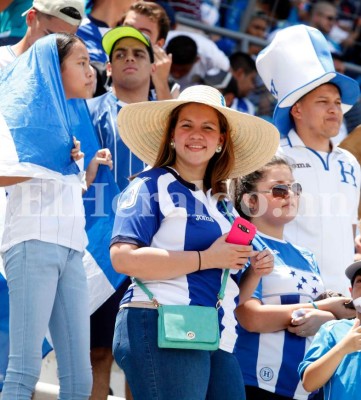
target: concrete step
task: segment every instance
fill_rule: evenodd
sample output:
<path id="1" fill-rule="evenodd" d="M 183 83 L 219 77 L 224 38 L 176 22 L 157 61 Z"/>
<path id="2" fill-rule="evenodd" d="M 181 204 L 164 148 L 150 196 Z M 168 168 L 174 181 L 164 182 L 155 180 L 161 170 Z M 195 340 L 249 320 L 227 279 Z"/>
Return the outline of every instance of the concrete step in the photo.
<path id="1" fill-rule="evenodd" d="M 59 386 L 53 384 L 41 382 L 38 382 L 35 393 L 33 397 L 33 400 L 56 400 L 59 392 Z M 125 400 L 123 397 L 109 396 L 108 395 L 108 400 Z"/>
<path id="2" fill-rule="evenodd" d="M 59 390 L 59 382 L 57 376 L 57 364 L 54 351 L 51 351 L 43 360 L 41 373 L 39 381 L 36 387 L 36 391 L 32 400 L 56 400 Z M 115 396 L 108 396 L 108 400 L 125 400 L 125 380 L 123 371 L 114 362 L 112 366 L 110 387 L 111 387 Z M 1 400 L 1 392 L 0 394 L 0 400 Z"/>

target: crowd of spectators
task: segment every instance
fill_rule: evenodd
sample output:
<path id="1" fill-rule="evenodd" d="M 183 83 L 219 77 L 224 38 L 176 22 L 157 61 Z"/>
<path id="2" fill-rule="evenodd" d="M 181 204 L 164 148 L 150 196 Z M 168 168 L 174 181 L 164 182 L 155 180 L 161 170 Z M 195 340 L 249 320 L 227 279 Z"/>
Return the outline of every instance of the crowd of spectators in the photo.
<path id="1" fill-rule="evenodd" d="M 150 1 L 84 0 L 84 16 L 79 13 L 76 23 L 69 22 L 65 19 L 53 20 L 46 13 L 42 14 L 36 9 L 36 0 L 6 0 L 0 7 L 0 68 L 4 67 L 28 50 L 42 36 L 66 30 L 79 36 L 85 43 L 91 64 L 87 75 L 94 75 L 92 94 L 80 98 L 88 98 L 87 106 L 102 147 L 110 149 L 114 160 L 114 180 L 122 192 L 127 186 L 129 178 L 147 166 L 143 159 L 136 158 L 120 138 L 116 123 L 117 115 L 123 106 L 138 103 L 176 99 L 180 91 L 196 85 L 209 85 L 221 91 L 225 98 L 225 106 L 243 113 L 258 116 L 275 123 L 280 132 L 273 114 L 283 97 L 278 98 L 263 82 L 270 81 L 259 75 L 260 67 L 255 65 L 257 56 L 282 30 L 291 26 L 303 24 L 317 29 L 325 38 L 337 72 L 347 75 L 361 85 L 361 0 L 322 1 L 308 0 L 205 0 L 155 1 L 155 8 Z M 93 398 L 107 395 L 109 390 L 110 368 L 113 360 L 111 352 L 114 324 L 112 320 L 106 344 L 94 345 L 96 335 L 92 329 L 91 358 L 93 373 Z M 340 115 L 334 137 L 326 140 L 327 150 L 315 148 L 315 152 L 332 152 L 338 143 L 360 123 L 359 111 L 361 104 L 359 99 L 343 119 Z M 203 24 L 245 34 L 246 44 L 229 36 L 205 32 L 202 28 Z M 138 59 L 137 77 L 131 77 L 121 68 L 126 57 Z M 112 303 L 111 313 L 114 319 L 118 310 L 119 299 L 126 288 L 122 287 Z M 111 47 L 104 46 L 104 36 L 112 37 L 119 30 L 126 29 L 126 34 L 118 34 Z M 198 29 L 177 21 L 177 14 L 199 23 Z M 340 90 L 331 85 L 326 85 L 327 95 L 338 99 Z M 293 190 L 293 196 L 300 197 L 301 191 L 295 193 L 293 184 L 286 184 L 287 197 Z M 293 181 L 291 167 L 283 165 L 288 175 L 284 182 Z M 352 173 L 359 168 L 355 159 L 352 171 L 343 173 L 357 180 Z M 103 326 L 92 316 L 92 325 L 102 326 L 101 339 L 105 338 Z M 306 306 L 315 314 L 319 313 L 318 306 L 313 303 Z M 354 256 L 354 243 L 351 237 L 347 242 L 351 248 L 349 255 Z M 313 336 L 317 329 L 306 336 L 305 331 L 291 332 L 304 337 Z M 101 307 L 99 313 L 103 319 L 111 320 Z M 222 152 L 222 143 L 218 143 L 215 153 Z M 360 188 L 355 183 L 351 189 L 358 193 Z M 303 115 L 303 123 L 307 125 L 309 118 Z M 346 160 L 336 160 L 342 168 Z M 175 149 L 173 137 L 169 148 Z M 297 98 L 294 112 L 300 106 Z M 319 229 L 322 238 L 327 236 Z M 39 26 L 46 27 L 39 33 Z M 352 194 L 348 198 L 359 199 Z M 295 382 L 299 380 L 295 370 Z M 127 399 L 131 399 L 131 394 L 127 392 Z M 272 189 L 264 192 L 273 194 Z M 2 190 L 0 197 L 5 198 Z M 158 5 L 163 7 L 159 12 Z"/>

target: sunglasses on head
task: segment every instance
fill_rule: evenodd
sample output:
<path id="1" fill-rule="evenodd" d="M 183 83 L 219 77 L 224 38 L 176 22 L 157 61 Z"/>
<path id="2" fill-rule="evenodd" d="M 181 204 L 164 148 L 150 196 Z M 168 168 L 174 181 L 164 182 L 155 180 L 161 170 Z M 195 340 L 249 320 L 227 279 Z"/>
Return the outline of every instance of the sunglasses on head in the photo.
<path id="1" fill-rule="evenodd" d="M 300 183 L 296 182 L 295 182 L 291 184 L 277 184 L 273 186 L 270 190 L 264 191 L 258 191 L 258 193 L 272 193 L 273 198 L 287 198 L 289 195 L 289 191 L 292 191 L 294 195 L 299 197 L 301 195 L 302 191 L 302 187 Z"/>

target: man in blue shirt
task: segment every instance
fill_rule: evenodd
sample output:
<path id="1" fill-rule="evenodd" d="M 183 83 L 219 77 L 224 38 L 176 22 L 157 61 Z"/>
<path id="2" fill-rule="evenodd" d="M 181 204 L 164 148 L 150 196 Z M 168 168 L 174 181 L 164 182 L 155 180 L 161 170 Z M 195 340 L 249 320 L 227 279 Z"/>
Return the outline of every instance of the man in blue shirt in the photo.
<path id="1" fill-rule="evenodd" d="M 139 31 L 131 27 L 119 27 L 110 31 L 104 36 L 103 45 L 107 49 L 107 53 L 110 57 L 110 61 L 107 66 L 107 73 L 112 79 L 112 86 L 110 91 L 101 96 L 88 101 L 89 110 L 101 145 L 106 145 L 110 150 L 114 159 L 114 167 L 113 171 L 115 180 L 121 191 L 128 185 L 128 177 L 144 169 L 145 164 L 134 155 L 130 151 L 120 138 L 116 120 L 121 107 L 127 104 L 149 100 L 149 91 L 153 60 L 152 48 L 148 39 Z M 115 43 L 108 47 L 109 36 L 114 37 Z M 134 37 L 139 34 L 139 38 Z"/>
<path id="2" fill-rule="evenodd" d="M 126 104 L 140 102 L 149 100 L 149 92 L 154 59 L 152 46 L 148 38 L 135 28 L 126 26 L 122 26 L 113 29 L 106 33 L 102 42 L 104 51 L 110 57 L 107 66 L 107 73 L 112 79 L 112 86 L 110 91 L 101 96 L 89 100 L 88 104 L 92 120 L 101 146 L 106 145 L 112 153 L 114 165 L 112 172 L 121 192 L 127 186 L 129 177 L 142 171 L 146 165 L 130 151 L 120 138 L 117 125 L 117 116 L 121 108 Z M 92 399 L 106 399 L 109 390 L 110 372 L 113 359 L 112 354 L 112 344 L 115 320 L 120 300 L 129 284 L 127 279 L 114 295 L 99 308 L 91 317 L 91 356 L 93 371 L 93 386 Z"/>
<path id="3" fill-rule="evenodd" d="M 327 322 L 320 328 L 302 362 L 299 367 L 299 373 L 303 383 L 304 387 L 307 391 L 313 391 L 323 386 L 324 388 L 324 398 L 332 400 L 342 400 L 359 399 L 361 387 L 359 376 L 359 372 L 361 365 L 361 329 L 360 325 L 361 311 L 361 260 L 350 265 L 345 271 L 346 275 L 351 281 L 351 293 L 356 311 L 356 320 L 335 320 Z"/>

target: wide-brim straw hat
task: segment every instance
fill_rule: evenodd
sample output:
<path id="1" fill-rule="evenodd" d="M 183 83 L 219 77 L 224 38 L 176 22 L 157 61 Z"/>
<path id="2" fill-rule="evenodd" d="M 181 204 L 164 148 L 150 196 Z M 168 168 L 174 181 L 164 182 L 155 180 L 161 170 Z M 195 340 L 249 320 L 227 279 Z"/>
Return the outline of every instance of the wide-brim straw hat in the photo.
<path id="1" fill-rule="evenodd" d="M 278 148 L 280 135 L 276 127 L 272 124 L 260 118 L 234 110 L 225 106 L 225 100 L 222 94 L 215 88 L 204 85 L 190 86 L 182 92 L 177 99 L 157 101 L 142 102 L 125 105 L 118 114 L 118 129 L 122 140 L 136 156 L 149 165 L 153 166 L 157 158 L 163 136 L 167 128 L 168 118 L 173 110 L 180 105 L 190 103 L 199 103 L 212 107 L 225 116 L 230 127 L 230 136 L 233 143 L 235 160 L 235 165 L 228 178 L 238 177 L 253 172 L 268 162 L 273 156 Z"/>

